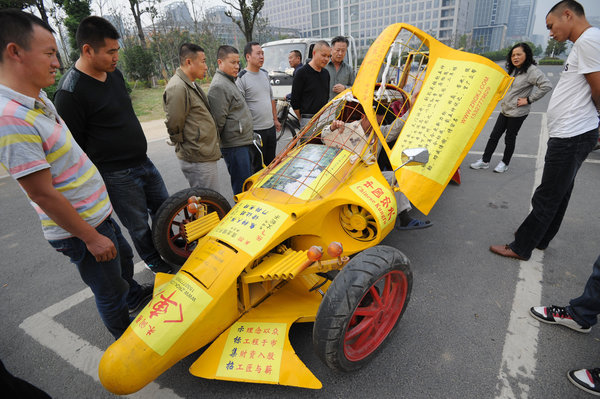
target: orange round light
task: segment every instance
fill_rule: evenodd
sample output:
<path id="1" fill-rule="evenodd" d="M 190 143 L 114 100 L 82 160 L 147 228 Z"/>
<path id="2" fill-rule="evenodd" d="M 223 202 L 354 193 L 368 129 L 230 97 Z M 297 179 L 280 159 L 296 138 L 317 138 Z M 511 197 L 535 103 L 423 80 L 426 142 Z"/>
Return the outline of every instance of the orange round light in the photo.
<path id="1" fill-rule="evenodd" d="M 308 251 L 307 254 L 308 259 L 313 262 L 320 260 L 323 255 L 323 251 L 322 247 L 318 246 L 311 246 Z"/>
<path id="2" fill-rule="evenodd" d="M 330 243 L 327 249 L 327 251 L 328 255 L 334 258 L 336 258 L 340 256 L 343 252 L 343 247 L 341 243 L 335 241 Z"/>
<path id="3" fill-rule="evenodd" d="M 199 200 L 197 196 L 190 196 L 187 201 L 189 205 L 190 204 L 194 203 L 197 204 L 199 203 Z"/>
<path id="4" fill-rule="evenodd" d="M 187 209 L 189 213 L 193 214 L 197 214 L 199 209 L 199 205 L 196 203 L 192 203 L 194 202 L 187 204 Z"/>

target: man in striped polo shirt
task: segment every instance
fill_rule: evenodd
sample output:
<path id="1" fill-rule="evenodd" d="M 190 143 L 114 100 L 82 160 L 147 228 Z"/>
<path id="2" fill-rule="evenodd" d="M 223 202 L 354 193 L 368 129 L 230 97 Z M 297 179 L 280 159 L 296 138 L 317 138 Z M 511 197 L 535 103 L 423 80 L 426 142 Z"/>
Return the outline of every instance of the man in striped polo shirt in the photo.
<path id="1" fill-rule="evenodd" d="M 140 286 L 133 278 L 133 252 L 122 235 L 118 226 L 111 218 L 112 208 L 104 183 L 96 168 L 72 137 L 67 127 L 42 89 L 53 84 L 58 66 L 57 48 L 52 29 L 36 16 L 17 10 L 0 10 L 0 162 L 25 191 L 41 220 L 44 236 L 56 250 L 68 256 L 77 267 L 82 279 L 93 291 L 101 318 L 112 335 L 117 338 L 126 330 L 130 321 L 129 311 L 140 307 L 152 293 L 152 286 Z"/>

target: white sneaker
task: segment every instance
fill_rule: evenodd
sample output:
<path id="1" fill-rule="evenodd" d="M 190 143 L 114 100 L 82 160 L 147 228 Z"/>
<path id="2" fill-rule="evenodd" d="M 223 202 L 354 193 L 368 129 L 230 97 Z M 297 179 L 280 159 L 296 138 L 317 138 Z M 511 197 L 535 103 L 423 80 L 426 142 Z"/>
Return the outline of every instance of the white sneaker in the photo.
<path id="1" fill-rule="evenodd" d="M 487 162 L 485 162 L 481 159 L 480 159 L 475 162 L 471 164 L 470 163 L 470 168 L 475 169 L 488 169 L 489 167 L 489 163 Z"/>
<path id="2" fill-rule="evenodd" d="M 494 168 L 494 172 L 499 173 L 503 173 L 508 170 L 508 164 L 507 166 L 504 162 L 500 161 L 498 165 Z"/>

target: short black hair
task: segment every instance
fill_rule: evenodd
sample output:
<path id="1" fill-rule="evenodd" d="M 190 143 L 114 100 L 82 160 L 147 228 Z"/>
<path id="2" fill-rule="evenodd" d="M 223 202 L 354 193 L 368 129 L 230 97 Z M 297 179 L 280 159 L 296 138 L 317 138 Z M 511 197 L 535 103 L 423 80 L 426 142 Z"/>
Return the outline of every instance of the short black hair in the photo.
<path id="1" fill-rule="evenodd" d="M 38 17 L 32 14 L 16 9 L 4 9 L 0 11 L 0 62 L 3 62 L 3 53 L 9 43 L 15 43 L 28 51 L 30 47 L 30 41 L 33 34 L 35 24 L 54 34 L 54 31 L 48 24 Z"/>
<path id="2" fill-rule="evenodd" d="M 253 46 L 257 45 L 259 46 L 261 45 L 257 42 L 252 41 L 247 43 L 244 48 L 244 58 L 248 55 L 252 53 L 252 50 Z"/>
<path id="3" fill-rule="evenodd" d="M 551 14 L 549 13 L 561 12 L 566 9 L 570 10 L 580 17 L 585 16 L 584 8 L 581 4 L 574 0 L 562 0 L 553 6 L 550 10 L 547 15 Z"/>
<path id="4" fill-rule="evenodd" d="M 76 34 L 76 40 L 79 50 L 82 51 L 84 44 L 89 44 L 96 52 L 105 45 L 105 38 L 116 40 L 120 38 L 119 33 L 111 23 L 105 19 L 97 16 L 89 16 L 82 20 L 77 29 Z"/>
<path id="5" fill-rule="evenodd" d="M 347 37 L 343 36 L 335 36 L 331 41 L 331 46 L 333 46 L 338 42 L 342 42 L 349 46 L 349 41 Z"/>
<path id="6" fill-rule="evenodd" d="M 300 58 L 301 61 L 302 59 L 302 55 L 300 51 L 298 50 L 291 50 L 290 53 L 296 54 L 294 55 Z"/>
<path id="7" fill-rule="evenodd" d="M 180 65 L 184 65 L 186 58 L 195 59 L 198 52 L 204 52 L 204 49 L 198 45 L 191 43 L 182 43 L 179 48 L 179 57 Z"/>
<path id="8" fill-rule="evenodd" d="M 314 52 L 321 49 L 322 48 L 329 48 L 331 47 L 329 43 L 327 41 L 323 40 L 319 40 L 317 41 L 316 41 L 313 47 L 312 52 L 314 55 Z"/>
<path id="9" fill-rule="evenodd" d="M 217 59 L 223 60 L 229 56 L 229 54 L 239 54 L 239 52 L 235 47 L 228 45 L 223 45 L 218 48 L 217 53 Z"/>

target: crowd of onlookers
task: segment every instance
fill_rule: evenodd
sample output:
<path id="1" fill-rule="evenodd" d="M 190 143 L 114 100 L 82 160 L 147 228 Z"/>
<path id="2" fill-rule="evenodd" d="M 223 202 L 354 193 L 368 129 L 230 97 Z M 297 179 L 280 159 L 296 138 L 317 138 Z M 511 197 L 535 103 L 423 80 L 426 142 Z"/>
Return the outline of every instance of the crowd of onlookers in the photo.
<path id="1" fill-rule="evenodd" d="M 129 233 L 137 253 L 153 272 L 173 273 L 173 266 L 163 260 L 153 244 L 149 222 L 168 195 L 163 179 L 147 155 L 147 141 L 133 109 L 122 73 L 117 68 L 120 35 L 108 21 L 95 15 L 82 20 L 75 34 L 80 57 L 59 82 L 53 103 L 42 90 L 54 83 L 59 63 L 52 27 L 31 14 L 15 10 L 1 10 L 0 15 L 0 161 L 22 187 L 40 218 L 45 239 L 76 266 L 83 281 L 92 289 L 101 320 L 116 339 L 130 325 L 131 317 L 152 295 L 153 285 L 139 285 L 133 277 L 133 250 L 112 217 L 113 209 Z M 217 162 L 223 156 L 228 169 L 234 194 L 242 192 L 244 181 L 276 157 L 276 132 L 281 129 L 267 71 L 263 70 L 264 53 L 259 43 L 249 42 L 242 51 L 247 67 L 240 72 L 240 53 L 233 46 L 220 46 L 217 56 L 218 69 L 206 94 L 196 81 L 205 77 L 207 66 L 203 48 L 188 42 L 179 47 L 180 66 L 166 87 L 163 98 L 169 142 L 173 145 L 182 171 L 191 186 L 219 189 Z M 542 182 L 533 195 L 531 212 L 515 233 L 511 244 L 492 246 L 491 251 L 503 256 L 527 261 L 534 248 L 544 250 L 558 231 L 569 202 L 577 170 L 598 141 L 597 109 L 600 103 L 600 30 L 589 25 L 580 4 L 572 0 L 558 2 L 545 18 L 552 37 L 559 41 L 571 40 L 574 44 L 563 73 L 553 93 L 548 110 L 549 139 Z M 303 126 L 330 100 L 353 84 L 355 72 L 344 60 L 348 46 L 348 39 L 338 36 L 330 42 L 316 41 L 309 61 L 302 65 L 302 54 L 292 50 L 288 60 L 295 73 L 289 103 Z M 561 324 L 580 332 L 588 332 L 600 313 L 600 257 L 582 295 L 565 307 L 532 307 L 531 316 L 546 323 Z M 513 140 L 528 111 L 527 105 L 539 97 L 514 95 L 515 103 L 509 105 L 489 147 L 494 147 L 505 129 Z M 511 64 L 524 92 L 538 86 L 545 92 L 550 88 L 535 66 L 521 77 L 523 61 L 528 59 L 523 46 L 511 49 Z M 600 369 L 571 371 L 568 378 L 580 388 L 600 396 Z M 8 375 L 0 362 L 0 378 L 18 389 L 28 389 Z M 497 171 L 505 172 L 514 146 L 514 139 L 509 150 Z M 493 149 L 473 166 L 486 167 Z M 255 135 L 260 136 L 262 156 L 253 144 Z M 331 125 L 330 130 L 344 129 L 344 125 Z M 371 127 L 364 122 L 363 132 Z"/>

